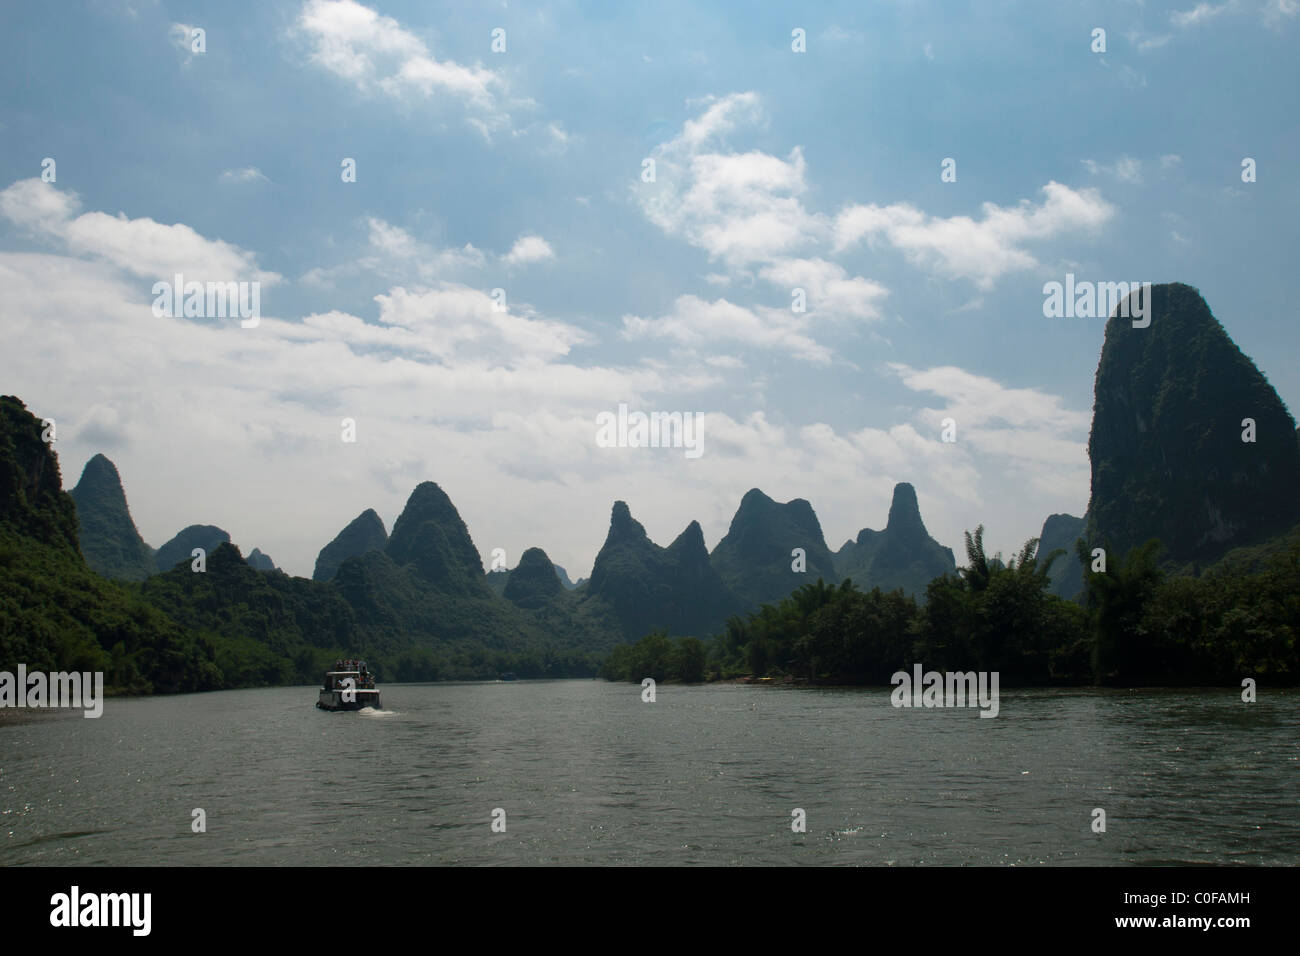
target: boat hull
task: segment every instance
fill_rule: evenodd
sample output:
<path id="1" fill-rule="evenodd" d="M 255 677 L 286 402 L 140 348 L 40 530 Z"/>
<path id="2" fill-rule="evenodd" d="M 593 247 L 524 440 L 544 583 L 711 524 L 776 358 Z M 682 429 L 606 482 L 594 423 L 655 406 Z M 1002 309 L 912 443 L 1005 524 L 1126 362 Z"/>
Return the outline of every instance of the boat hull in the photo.
<path id="1" fill-rule="evenodd" d="M 320 709 L 331 711 L 355 711 L 365 708 L 382 709 L 379 691 L 359 689 L 351 692 L 336 690 L 329 691 L 325 690 L 320 690 L 316 706 Z M 354 699 L 344 700 L 345 693 Z"/>

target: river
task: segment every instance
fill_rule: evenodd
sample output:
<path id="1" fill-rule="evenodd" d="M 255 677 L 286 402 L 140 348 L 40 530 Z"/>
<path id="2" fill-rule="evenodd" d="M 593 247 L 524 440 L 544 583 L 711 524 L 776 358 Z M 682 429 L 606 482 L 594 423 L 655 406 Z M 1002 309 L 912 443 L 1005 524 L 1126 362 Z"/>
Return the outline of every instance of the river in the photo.
<path id="1" fill-rule="evenodd" d="M 655 703 L 642 702 L 640 686 L 576 680 L 382 686 L 384 712 L 326 713 L 313 707 L 317 690 L 306 686 L 108 701 L 99 720 L 64 711 L 0 724 L 0 865 L 358 865 L 374 864 L 577 865 L 1026 865 L 1299 864 L 1300 854 L 1300 692 L 1263 690 L 1254 704 L 1227 690 L 1002 690 L 999 716 L 982 720 L 977 709 L 894 709 L 887 688 L 766 687 L 745 685 L 659 686 Z M 1093 833 L 1094 807 L 1105 810 L 1105 833 Z M 806 832 L 792 832 L 794 809 L 804 810 Z M 206 831 L 194 832 L 195 809 L 202 809 Z"/>

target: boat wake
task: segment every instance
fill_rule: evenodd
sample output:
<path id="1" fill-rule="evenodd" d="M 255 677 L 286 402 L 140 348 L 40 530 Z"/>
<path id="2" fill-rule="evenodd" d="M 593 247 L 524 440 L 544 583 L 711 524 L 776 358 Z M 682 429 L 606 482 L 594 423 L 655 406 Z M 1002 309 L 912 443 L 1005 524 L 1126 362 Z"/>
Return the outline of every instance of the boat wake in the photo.
<path id="1" fill-rule="evenodd" d="M 377 718 L 384 718 L 396 716 L 397 712 L 369 707 L 364 707 L 357 711 L 358 715 Z"/>

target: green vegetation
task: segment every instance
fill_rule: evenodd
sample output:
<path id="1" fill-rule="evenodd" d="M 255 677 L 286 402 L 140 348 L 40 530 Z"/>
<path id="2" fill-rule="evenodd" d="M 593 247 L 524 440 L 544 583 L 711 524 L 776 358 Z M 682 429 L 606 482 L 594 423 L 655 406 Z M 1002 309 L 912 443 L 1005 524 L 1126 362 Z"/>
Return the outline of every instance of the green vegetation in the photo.
<path id="1" fill-rule="evenodd" d="M 801 498 L 779 504 L 755 487 L 745 494 L 725 536 L 718 543 L 711 555 L 712 566 L 723 583 L 737 597 L 731 610 L 744 610 L 780 600 L 803 580 L 819 577 L 828 580 L 839 580 L 834 557 L 827 547 L 819 521 L 809 502 Z M 792 550 L 803 549 L 807 569 L 801 572 L 792 569 Z"/>
<path id="2" fill-rule="evenodd" d="M 106 580 L 88 568 L 77 546 L 77 518 L 72 498 L 62 490 L 57 460 L 41 437 L 41 425 L 16 397 L 0 397 L 0 669 L 11 669 L 19 661 L 34 670 L 103 670 L 107 687 L 114 693 L 176 692 L 223 687 L 223 678 L 210 649 L 144 600 L 132 586 Z"/>
<path id="3" fill-rule="evenodd" d="M 1256 552 L 1236 552 L 1198 577 L 1166 574 L 1158 565 L 1159 542 L 1150 541 L 1110 564 L 1105 573 L 1091 573 L 1091 556 L 1080 539 L 1076 544 L 1086 568 L 1084 606 L 1050 594 L 1052 565 L 1064 555 L 1060 549 L 1040 559 L 1035 538 L 1008 562 L 984 553 L 982 527 L 966 535 L 967 566 L 930 581 L 923 606 L 900 590 L 862 592 L 849 580 L 833 586 L 821 580 L 800 587 L 782 601 L 745 616 L 733 616 L 709 644 L 702 668 L 695 665 L 700 644 L 691 637 L 674 641 L 660 630 L 610 653 L 600 674 L 607 679 L 696 681 L 745 676 L 784 676 L 830 682 L 887 684 L 891 674 L 920 662 L 929 669 L 998 671 L 1004 686 L 1094 683 L 1127 686 L 1239 684 L 1244 676 L 1279 685 L 1300 682 L 1300 528 Z"/>
<path id="4" fill-rule="evenodd" d="M 220 528 L 209 525 L 192 525 L 183 529 L 167 542 L 160 546 L 155 554 L 156 572 L 167 572 L 183 562 L 183 566 L 189 568 L 194 549 L 202 549 L 206 555 L 212 555 L 222 544 L 230 542 L 230 535 Z"/>
<path id="5" fill-rule="evenodd" d="M 373 509 L 367 509 L 349 524 L 328 544 L 319 553 L 312 578 L 317 581 L 327 581 L 333 578 L 342 562 L 351 557 L 363 555 L 372 550 L 384 550 L 388 541 L 388 535 L 382 521 Z"/>
<path id="6" fill-rule="evenodd" d="M 102 576 L 117 580 L 140 581 L 157 571 L 153 550 L 143 541 L 131 518 L 116 466 L 102 454 L 97 454 L 87 462 L 79 482 L 69 493 L 75 503 L 79 529 L 78 537 L 81 551 L 88 566 Z"/>
<path id="7" fill-rule="evenodd" d="M 337 580 L 328 584 L 252 568 L 219 529 L 193 526 L 174 539 L 176 566 L 137 583 L 108 580 L 89 568 L 79 549 L 80 526 L 73 498 L 62 490 L 57 457 L 41 437 L 41 424 L 16 397 L 0 397 L 0 669 L 13 670 L 20 661 L 35 671 L 103 671 L 110 694 L 144 694 L 316 682 L 338 656 L 364 656 L 385 680 L 482 679 L 510 670 L 522 677 L 594 677 L 600 662 L 590 648 L 602 646 L 594 624 L 574 611 L 575 600 L 560 592 L 533 617 L 495 596 L 483 585 L 476 550 L 472 570 L 438 577 L 451 551 L 468 554 L 474 546 L 437 486 L 420 486 L 402 541 L 411 563 L 401 567 L 381 551 L 344 560 Z M 83 490 L 101 514 L 103 553 L 111 555 L 113 542 L 138 540 L 112 463 L 103 458 L 87 469 L 93 480 Z M 191 571 L 188 549 L 197 534 L 210 546 L 204 573 Z M 548 635 L 564 634 L 563 645 Z"/>
<path id="8" fill-rule="evenodd" d="M 650 541 L 642 524 L 633 518 L 625 502 L 617 501 L 613 506 L 608 536 L 595 560 L 590 580 L 573 592 L 585 619 L 610 629 L 618 639 L 629 640 L 656 628 L 699 636 L 707 634 L 741 606 L 713 566 L 698 523 L 693 521 L 666 549 Z"/>
<path id="9" fill-rule="evenodd" d="M 862 530 L 855 541 L 848 541 L 835 555 L 835 566 L 839 577 L 869 583 L 885 592 L 901 588 L 908 595 L 923 598 L 930 581 L 946 573 L 954 573 L 956 567 L 953 552 L 930 537 L 922 521 L 914 487 L 908 483 L 900 483 L 895 487 L 886 528 L 882 531 Z"/>
<path id="10" fill-rule="evenodd" d="M 1214 563 L 1231 547 L 1256 545 L 1300 522 L 1300 448 L 1296 440 L 1296 422 L 1265 377 L 1229 336 L 1195 288 L 1179 283 L 1153 286 L 1151 326 L 1138 329 L 1120 315 L 1109 319 L 1096 375 L 1094 415 L 1089 444 L 1092 495 L 1084 537 L 1093 542 L 1108 539 L 1120 555 L 1154 537 L 1163 542 L 1162 558 L 1172 562 Z M 1254 441 L 1242 441 L 1247 417 L 1253 422 Z"/>
<path id="11" fill-rule="evenodd" d="M 114 693 L 169 692 L 316 681 L 335 657 L 363 657 L 387 680 L 595 676 L 616 680 L 702 681 L 750 675 L 879 684 L 917 663 L 932 669 L 998 671 L 1005 686 L 1093 683 L 1123 686 L 1300 682 L 1300 447 L 1294 422 L 1268 383 L 1225 333 L 1194 288 L 1154 286 L 1150 329 L 1111 319 L 1098 369 L 1090 450 L 1093 496 L 1085 519 L 1053 514 L 1037 538 L 1008 561 L 985 554 L 982 527 L 966 535 L 964 568 L 926 532 L 911 485 L 898 484 L 884 531 L 864 530 L 832 556 L 809 502 L 776 503 L 756 488 L 745 495 L 726 535 L 710 555 L 695 521 L 666 549 L 653 543 L 622 501 L 614 504 L 608 535 L 586 583 L 568 591 L 544 551 L 530 548 L 510 574 L 488 576 L 456 507 L 435 483 L 420 483 L 388 536 L 374 511 L 364 512 L 321 552 L 314 581 L 285 575 L 256 551 L 249 562 L 218 527 L 191 525 L 153 556 L 132 524 L 116 469 L 103 455 L 90 460 L 73 497 L 62 491 L 58 461 L 35 419 L 15 397 L 0 398 L 0 669 L 103 670 Z M 1105 541 L 1108 569 L 1092 572 L 1091 548 Z M 207 550 L 206 572 L 189 569 L 194 546 Z M 1242 441 L 1242 416 L 1254 418 L 1256 442 Z M 793 549 L 802 549 L 806 571 L 792 567 Z"/>
<path id="12" fill-rule="evenodd" d="M 662 631 L 656 631 L 633 644 L 619 645 L 610 652 L 601 669 L 601 676 L 608 680 L 641 682 L 646 676 L 658 681 L 700 682 L 706 679 L 707 654 L 705 644 L 697 638 L 687 637 L 674 640 Z"/>

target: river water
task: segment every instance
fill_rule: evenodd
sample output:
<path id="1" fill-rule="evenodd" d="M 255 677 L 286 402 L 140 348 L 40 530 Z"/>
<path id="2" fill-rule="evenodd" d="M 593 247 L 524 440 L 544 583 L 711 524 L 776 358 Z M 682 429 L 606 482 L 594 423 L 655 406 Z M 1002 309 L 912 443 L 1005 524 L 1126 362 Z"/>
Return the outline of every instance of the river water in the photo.
<path id="1" fill-rule="evenodd" d="M 1041 865 L 1300 864 L 1300 691 L 1264 691 L 1249 705 L 1234 690 L 1003 690 L 998 717 L 980 718 L 978 709 L 894 709 L 887 689 L 659 685 L 655 703 L 642 702 L 640 686 L 591 681 L 522 681 L 507 683 L 385 685 L 382 712 L 328 713 L 315 709 L 316 689 L 299 687 L 109 701 L 99 720 L 64 711 L 0 725 L 0 865 L 655 864 Z M 1106 832 L 1093 833 L 1094 807 L 1106 811 Z M 805 811 L 806 833 L 791 831 L 794 809 Z M 195 808 L 204 810 L 207 832 L 192 832 Z M 492 831 L 495 809 L 504 811 L 505 833 Z"/>

